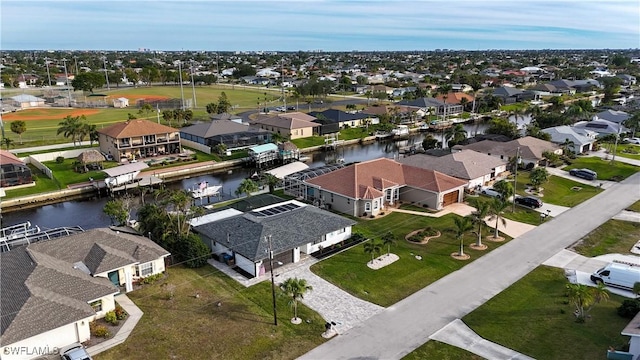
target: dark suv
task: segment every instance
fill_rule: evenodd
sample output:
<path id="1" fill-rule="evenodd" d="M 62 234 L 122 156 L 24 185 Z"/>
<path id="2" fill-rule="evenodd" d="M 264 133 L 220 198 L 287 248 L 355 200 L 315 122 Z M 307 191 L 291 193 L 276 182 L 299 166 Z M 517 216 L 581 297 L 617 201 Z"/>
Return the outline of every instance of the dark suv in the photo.
<path id="1" fill-rule="evenodd" d="M 587 169 L 571 169 L 569 172 L 570 175 L 574 176 L 588 180 L 596 180 L 597 178 L 597 173 L 591 170 Z"/>
<path id="2" fill-rule="evenodd" d="M 526 196 L 524 197 L 517 197 L 516 196 L 515 201 L 517 204 L 533 208 L 539 208 L 543 206 L 543 204 L 541 200 L 535 197 L 531 196 Z"/>

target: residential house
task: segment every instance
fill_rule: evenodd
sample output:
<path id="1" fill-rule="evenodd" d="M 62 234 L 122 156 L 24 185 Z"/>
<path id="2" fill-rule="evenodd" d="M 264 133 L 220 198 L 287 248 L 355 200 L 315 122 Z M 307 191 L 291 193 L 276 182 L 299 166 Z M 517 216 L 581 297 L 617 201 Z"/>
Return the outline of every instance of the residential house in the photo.
<path id="1" fill-rule="evenodd" d="M 351 237 L 351 229 L 355 221 L 295 200 L 290 200 L 254 209 L 246 213 L 233 209 L 228 209 L 206 215 L 192 220 L 193 231 L 200 235 L 203 241 L 219 259 L 233 263 L 251 277 L 259 277 L 271 270 L 269 256 L 273 254 L 273 268 L 286 264 L 299 262 L 303 254 L 310 254 L 343 241 Z"/>
<path id="2" fill-rule="evenodd" d="M 474 88 L 467 84 L 451 84 L 451 87 L 452 91 L 457 92 L 462 92 L 466 93 L 473 92 Z"/>
<path id="3" fill-rule="evenodd" d="M 470 150 L 463 150 L 461 151 L 456 151 L 444 156 L 433 156 L 418 154 L 398 159 L 400 163 L 425 169 L 439 172 L 462 180 L 468 183 L 467 187 L 471 189 L 476 187 L 485 185 L 507 170 L 507 161 L 503 159 L 499 159 L 495 157 Z"/>
<path id="4" fill-rule="evenodd" d="M 629 355 L 626 357 L 606 357 L 609 359 L 638 359 L 640 356 L 640 313 L 638 313 L 624 328 L 621 333 L 624 336 L 629 336 L 629 347 L 628 352 L 616 352 L 619 354 L 621 353 Z"/>
<path id="5" fill-rule="evenodd" d="M 51 352 L 73 343 L 87 341 L 91 337 L 89 323 L 115 308 L 115 295 L 122 290 L 131 292 L 133 283 L 136 279 L 165 272 L 164 262 L 169 253 L 147 238 L 101 228 L 18 247 L 0 253 L 0 281 L 2 285 L 0 314 L 1 318 L 0 341 L 2 355 L 13 354 L 17 349 L 24 348 Z M 28 359 L 38 355 L 33 352 L 18 352 L 10 359 Z"/>
<path id="6" fill-rule="evenodd" d="M 349 113 L 335 109 L 329 109 L 321 112 L 310 112 L 309 115 L 317 119 L 313 121 L 325 125 L 333 125 L 337 129 L 331 132 L 336 132 L 343 128 L 350 127 L 359 127 L 366 124 L 370 118 L 370 115 L 363 113 Z M 320 134 L 330 133 L 330 132 L 322 131 L 321 127 Z"/>
<path id="7" fill-rule="evenodd" d="M 225 145 L 227 149 L 237 149 L 271 142 L 272 133 L 258 127 L 240 123 L 230 120 L 213 120 L 210 122 L 204 122 L 181 128 L 180 133 L 182 144 L 187 146 L 194 147 L 192 143 L 204 145 L 212 149 L 221 144 Z"/>
<path id="8" fill-rule="evenodd" d="M 179 130 L 168 126 L 145 120 L 136 119 L 114 124 L 98 130 L 99 137 L 100 151 L 106 154 L 110 154 L 115 159 L 135 159 L 141 157 L 149 157 L 161 154 L 175 154 L 181 152 L 180 135 Z"/>
<path id="9" fill-rule="evenodd" d="M 541 131 L 550 135 L 551 139 L 550 141 L 561 146 L 568 145 L 572 152 L 576 154 L 583 154 L 594 149 L 594 145 L 596 141 L 596 137 L 597 133 L 583 128 L 579 128 L 563 125 L 564 126 L 559 126 L 543 129 Z"/>
<path id="10" fill-rule="evenodd" d="M 462 201 L 463 189 L 468 183 L 439 172 L 402 164 L 386 157 L 350 165 L 304 181 L 308 189 L 304 195 L 306 200 L 316 202 L 322 206 L 354 216 L 376 215 L 383 211 L 389 206 L 396 206 L 399 201 L 415 203 L 419 206 L 425 206 L 438 211 L 448 205 Z"/>
<path id="11" fill-rule="evenodd" d="M 9 151 L 0 149 L 0 188 L 26 184 L 30 184 L 33 182 L 30 168 L 22 161 L 19 158 Z"/>
<path id="12" fill-rule="evenodd" d="M 622 124 L 631 117 L 629 113 L 623 111 L 611 110 L 610 109 L 598 113 L 593 116 L 593 120 L 604 120 L 618 124 Z"/>
<path id="13" fill-rule="evenodd" d="M 32 95 L 25 94 L 22 94 L 11 97 L 12 105 L 20 109 L 24 109 L 36 107 L 40 107 L 45 105 L 45 99 L 36 97 Z"/>
<path id="14" fill-rule="evenodd" d="M 259 115 L 256 119 L 250 120 L 250 124 L 273 133 L 277 133 L 287 138 L 293 139 L 309 137 L 317 134 L 321 124 L 314 122 L 317 118 L 300 112 L 293 112 L 289 113 L 274 115 Z"/>
<path id="15" fill-rule="evenodd" d="M 436 98 L 444 103 L 449 104 L 456 104 L 465 106 L 465 104 L 472 104 L 475 100 L 475 96 L 462 92 L 450 92 L 445 95 L 438 95 Z"/>
<path id="16" fill-rule="evenodd" d="M 619 134 L 624 133 L 629 130 L 620 123 L 615 122 L 602 119 L 596 119 L 598 120 L 576 122 L 573 126 L 574 128 L 584 130 L 589 130 L 595 132 L 600 136 L 603 136 L 613 134 Z"/>
<path id="17" fill-rule="evenodd" d="M 420 110 L 423 114 L 423 115 L 431 112 L 435 115 L 453 115 L 462 113 L 463 109 L 462 105 L 458 104 L 450 103 L 446 103 L 440 100 L 434 98 L 425 97 L 412 100 L 403 100 L 396 103 L 396 105 L 406 106 L 407 107 Z M 434 109 L 431 111 L 428 109 Z"/>
<path id="18" fill-rule="evenodd" d="M 466 149 L 475 151 L 495 157 L 507 161 L 519 154 L 521 161 L 521 165 L 527 168 L 537 167 L 544 158 L 543 153 L 547 152 L 552 152 L 561 155 L 563 150 L 554 143 L 529 136 L 506 142 L 501 142 L 490 140 L 481 141 L 467 145 L 454 147 L 454 149 Z"/>
<path id="19" fill-rule="evenodd" d="M 530 91 L 527 91 L 513 87 L 503 86 L 498 88 L 493 91 L 493 95 L 504 100 L 504 104 L 510 104 L 525 101 L 531 100 L 535 98 L 535 94 Z"/>
<path id="20" fill-rule="evenodd" d="M 637 81 L 636 77 L 628 74 L 619 74 L 615 76 L 619 78 L 622 80 L 622 85 L 625 86 L 631 86 L 635 85 Z"/>

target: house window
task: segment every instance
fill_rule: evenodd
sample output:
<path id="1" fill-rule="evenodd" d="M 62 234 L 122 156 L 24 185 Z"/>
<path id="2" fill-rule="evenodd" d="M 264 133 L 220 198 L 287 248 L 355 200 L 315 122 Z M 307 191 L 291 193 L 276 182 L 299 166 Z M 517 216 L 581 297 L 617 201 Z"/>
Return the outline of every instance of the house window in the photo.
<path id="1" fill-rule="evenodd" d="M 337 230 L 337 234 L 341 234 L 345 232 L 346 231 L 345 228 L 340 228 L 342 229 Z"/>
<path id="2" fill-rule="evenodd" d="M 90 305 L 94 310 L 97 313 L 101 311 L 102 311 L 102 300 L 96 300 L 98 301 L 91 302 Z"/>
<path id="3" fill-rule="evenodd" d="M 378 201 L 376 200 L 373 202 L 373 206 L 374 210 L 377 210 L 378 208 Z"/>
<path id="4" fill-rule="evenodd" d="M 332 192 L 331 194 L 331 201 L 333 204 L 334 201 L 334 197 Z"/>
<path id="5" fill-rule="evenodd" d="M 371 204 L 370 202 L 366 202 L 365 205 L 365 211 L 371 211 Z"/>
<path id="6" fill-rule="evenodd" d="M 153 274 L 153 262 L 149 262 L 144 264 L 138 265 L 138 267 L 137 276 L 141 277 L 145 277 Z"/>

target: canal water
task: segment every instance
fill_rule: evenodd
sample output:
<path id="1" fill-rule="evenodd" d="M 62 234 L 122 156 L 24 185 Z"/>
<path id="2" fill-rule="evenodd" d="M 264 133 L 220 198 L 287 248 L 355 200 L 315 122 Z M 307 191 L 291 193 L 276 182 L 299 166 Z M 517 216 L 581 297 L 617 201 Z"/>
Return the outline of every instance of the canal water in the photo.
<path id="1" fill-rule="evenodd" d="M 102 210 L 109 197 L 100 199 L 69 201 L 30 209 L 11 212 L 2 214 L 1 227 L 4 227 L 28 221 L 44 229 L 66 226 L 80 226 L 85 229 L 107 226 L 111 225 L 109 217 L 104 214 Z M 425 134 L 414 134 L 408 140 L 396 141 L 382 141 L 361 145 L 359 144 L 341 147 L 337 151 L 306 154 L 313 158 L 308 162 L 310 167 L 318 167 L 333 162 L 338 158 L 343 158 L 346 163 L 364 161 L 382 157 L 399 158 L 399 148 L 415 144 L 419 146 L 424 138 Z M 235 168 L 227 171 L 195 176 L 184 180 L 168 183 L 167 187 L 174 189 L 191 189 L 202 181 L 207 181 L 211 185 L 223 185 L 222 201 L 236 197 L 235 192 L 241 182 L 254 173 L 256 169 L 240 168 Z M 483 133 L 486 128 L 487 124 L 464 124 L 465 129 L 470 137 L 474 135 Z M 531 119 L 519 120 L 519 126 L 524 127 Z M 434 136 L 441 142 L 443 134 L 434 132 Z M 211 202 L 220 201 L 212 198 Z M 198 205 L 200 200 L 195 200 Z"/>

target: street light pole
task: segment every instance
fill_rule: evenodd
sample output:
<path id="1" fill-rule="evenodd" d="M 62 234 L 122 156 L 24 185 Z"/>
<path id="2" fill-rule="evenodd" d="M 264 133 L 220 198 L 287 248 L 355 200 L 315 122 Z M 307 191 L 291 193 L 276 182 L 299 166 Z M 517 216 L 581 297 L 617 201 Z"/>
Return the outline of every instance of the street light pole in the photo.
<path id="1" fill-rule="evenodd" d="M 277 326 L 278 325 L 277 320 L 276 294 L 275 289 L 275 284 L 273 266 L 273 252 L 271 238 L 273 237 L 270 235 L 266 236 L 265 237 L 268 242 L 269 259 L 270 263 L 271 281 L 272 295 L 273 307 L 274 321 L 274 325 Z"/>
<path id="2" fill-rule="evenodd" d="M 51 87 L 51 80 L 49 66 L 49 62 L 48 58 L 45 57 L 45 61 L 47 73 L 49 87 Z"/>
<path id="3" fill-rule="evenodd" d="M 194 77 L 194 73 L 193 60 L 191 60 L 190 63 L 191 81 L 192 85 L 193 99 L 193 108 L 195 109 L 197 106 L 196 94 L 195 90 Z"/>
<path id="4" fill-rule="evenodd" d="M 184 97 L 183 83 L 182 76 L 181 64 L 181 60 L 178 60 L 179 72 L 179 76 L 181 95 L 181 102 L 182 110 L 185 110 Z"/>
<path id="5" fill-rule="evenodd" d="M 65 81 L 67 89 L 68 95 L 68 106 L 71 107 L 71 94 L 69 86 L 70 86 L 69 81 L 69 75 L 67 70 L 66 63 L 67 59 L 65 58 L 62 59 L 63 63 L 65 72 Z"/>
<path id="6" fill-rule="evenodd" d="M 107 90 L 110 91 L 110 86 L 109 82 L 107 69 L 106 66 L 106 55 L 103 59 L 104 68 L 105 72 L 105 77 L 107 86 Z"/>
<path id="7" fill-rule="evenodd" d="M 515 201 L 516 197 L 517 181 L 517 176 L 518 168 L 520 161 L 520 147 L 518 147 L 517 150 L 515 161 L 515 165 L 514 190 L 512 208 L 512 212 L 515 212 Z"/>

